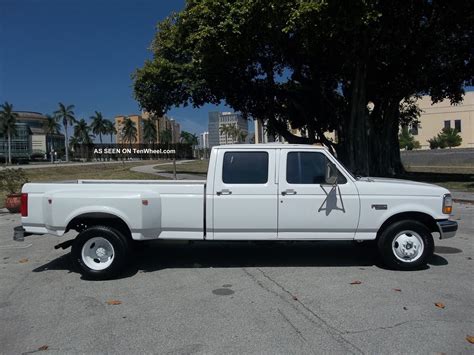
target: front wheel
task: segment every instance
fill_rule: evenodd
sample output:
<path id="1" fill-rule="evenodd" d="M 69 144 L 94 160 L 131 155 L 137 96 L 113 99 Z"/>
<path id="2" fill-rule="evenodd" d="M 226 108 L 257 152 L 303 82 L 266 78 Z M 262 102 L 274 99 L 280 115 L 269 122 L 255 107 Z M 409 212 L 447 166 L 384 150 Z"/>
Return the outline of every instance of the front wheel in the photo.
<path id="1" fill-rule="evenodd" d="M 397 221 L 385 229 L 380 236 L 378 242 L 378 247 L 381 254 L 382 258 L 386 265 L 394 269 L 407 270 L 411 270 L 416 269 L 426 264 L 428 259 L 434 253 L 434 243 L 432 235 L 426 226 L 419 222 L 412 220 Z"/>
<path id="2" fill-rule="evenodd" d="M 125 266 L 128 247 L 128 241 L 126 237 L 118 231 L 107 226 L 92 226 L 81 232 L 73 242 L 71 254 L 74 265 L 82 275 L 89 279 L 108 279 L 118 275 Z"/>

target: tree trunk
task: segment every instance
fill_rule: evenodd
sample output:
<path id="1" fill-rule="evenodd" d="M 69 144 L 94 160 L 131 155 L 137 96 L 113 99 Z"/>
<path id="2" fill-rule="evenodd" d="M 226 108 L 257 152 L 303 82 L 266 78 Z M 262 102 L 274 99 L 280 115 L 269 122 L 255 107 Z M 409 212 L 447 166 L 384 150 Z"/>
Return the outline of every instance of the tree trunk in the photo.
<path id="1" fill-rule="evenodd" d="M 392 176 L 402 173 L 404 170 L 401 162 L 398 138 L 399 126 L 399 98 L 393 97 L 376 103 L 374 112 L 372 114 L 369 122 L 371 129 L 370 155 L 371 157 L 371 174 L 377 176 Z"/>
<path id="2" fill-rule="evenodd" d="M 68 138 L 67 123 L 64 124 L 65 132 L 65 158 L 66 162 L 69 162 L 68 145 Z"/>
<path id="3" fill-rule="evenodd" d="M 53 138 L 51 134 L 50 136 L 50 150 L 49 148 L 50 153 L 50 157 L 51 163 L 54 163 L 53 150 L 53 141 L 52 137 Z"/>
<path id="4" fill-rule="evenodd" d="M 367 65 L 362 59 L 356 64 L 354 80 L 352 84 L 351 91 L 350 112 L 347 118 L 345 130 L 346 131 L 344 144 L 346 145 L 345 162 L 350 170 L 356 174 L 367 175 L 369 174 L 367 127 L 367 108 L 366 87 Z"/>

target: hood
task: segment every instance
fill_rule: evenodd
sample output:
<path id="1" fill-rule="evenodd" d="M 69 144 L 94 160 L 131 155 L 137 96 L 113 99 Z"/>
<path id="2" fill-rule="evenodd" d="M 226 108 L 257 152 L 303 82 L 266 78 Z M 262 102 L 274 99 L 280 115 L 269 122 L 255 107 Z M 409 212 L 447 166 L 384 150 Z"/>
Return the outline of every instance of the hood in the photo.
<path id="1" fill-rule="evenodd" d="M 355 182 L 360 194 L 393 195 L 426 196 L 442 196 L 445 194 L 449 193 L 449 190 L 437 185 L 426 183 L 407 180 L 387 178 L 382 178 L 378 177 L 374 178 L 370 177 L 363 177 Z"/>

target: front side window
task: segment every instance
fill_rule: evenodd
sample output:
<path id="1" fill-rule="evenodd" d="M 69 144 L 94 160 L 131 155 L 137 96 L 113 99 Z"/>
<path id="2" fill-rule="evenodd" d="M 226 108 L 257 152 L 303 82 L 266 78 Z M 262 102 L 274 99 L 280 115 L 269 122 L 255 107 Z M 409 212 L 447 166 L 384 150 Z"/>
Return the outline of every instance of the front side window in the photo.
<path id="1" fill-rule="evenodd" d="M 343 184 L 347 182 L 345 178 L 338 170 L 335 166 L 324 154 L 316 152 L 289 152 L 287 156 L 287 161 L 286 178 L 288 183 L 293 184 L 328 184 L 332 183 L 337 179 L 338 184 Z"/>
<path id="2" fill-rule="evenodd" d="M 265 184 L 268 180 L 268 175 L 269 157 L 267 152 L 225 152 L 223 162 L 223 182 L 229 184 Z"/>

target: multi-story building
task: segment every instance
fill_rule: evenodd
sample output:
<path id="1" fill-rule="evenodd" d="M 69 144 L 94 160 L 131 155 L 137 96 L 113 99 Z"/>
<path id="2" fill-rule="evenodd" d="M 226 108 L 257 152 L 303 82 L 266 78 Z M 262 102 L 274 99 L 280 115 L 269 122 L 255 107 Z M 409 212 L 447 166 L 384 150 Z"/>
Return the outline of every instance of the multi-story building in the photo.
<path id="1" fill-rule="evenodd" d="M 216 145 L 227 144 L 240 143 L 241 141 L 239 138 L 228 134 L 224 132 L 223 127 L 227 125 L 228 126 L 234 126 L 238 128 L 243 135 L 248 136 L 248 121 L 244 119 L 240 113 L 226 112 L 209 112 L 209 149 Z"/>
<path id="2" fill-rule="evenodd" d="M 171 143 L 179 143 L 181 133 L 180 124 L 173 119 L 171 119 L 166 116 L 157 117 L 149 112 L 144 111 L 140 115 L 136 114 L 125 116 L 121 115 L 115 117 L 115 125 L 117 132 L 116 139 L 116 143 L 130 143 L 124 140 L 123 129 L 123 123 L 126 118 L 130 118 L 137 129 L 137 133 L 131 143 L 138 144 L 144 144 L 143 129 L 144 121 L 152 119 L 155 122 L 157 134 L 157 143 L 162 143 L 164 136 L 161 132 L 169 131 L 170 139 Z"/>
<path id="3" fill-rule="evenodd" d="M 209 148 L 209 132 L 203 132 L 199 135 L 198 139 L 199 143 L 199 148 L 201 149 L 205 149 Z"/>
<path id="4" fill-rule="evenodd" d="M 429 145 L 428 140 L 440 133 L 443 128 L 453 128 L 457 130 L 462 139 L 462 144 L 457 148 L 474 148 L 474 91 L 465 93 L 462 103 L 455 105 L 451 105 L 448 99 L 432 105 L 430 96 L 424 96 L 417 102 L 420 109 L 422 110 L 418 126 L 411 126 L 411 132 L 420 144 L 423 149 L 429 149 Z"/>
<path id="5" fill-rule="evenodd" d="M 172 139 L 172 143 L 176 143 L 180 142 L 181 131 L 180 124 L 173 119 L 170 119 L 171 135 Z"/>
<path id="6" fill-rule="evenodd" d="M 45 126 L 47 121 L 47 117 L 41 113 L 25 111 L 16 111 L 17 116 L 16 121 L 16 128 L 17 134 L 11 138 L 11 153 L 13 158 L 29 159 L 33 154 L 38 155 L 43 155 L 48 153 L 52 150 L 57 151 L 64 151 L 64 135 L 58 132 L 50 134 L 46 131 Z M 0 156 L 5 157 L 8 153 L 8 143 L 6 137 L 0 137 Z"/>

